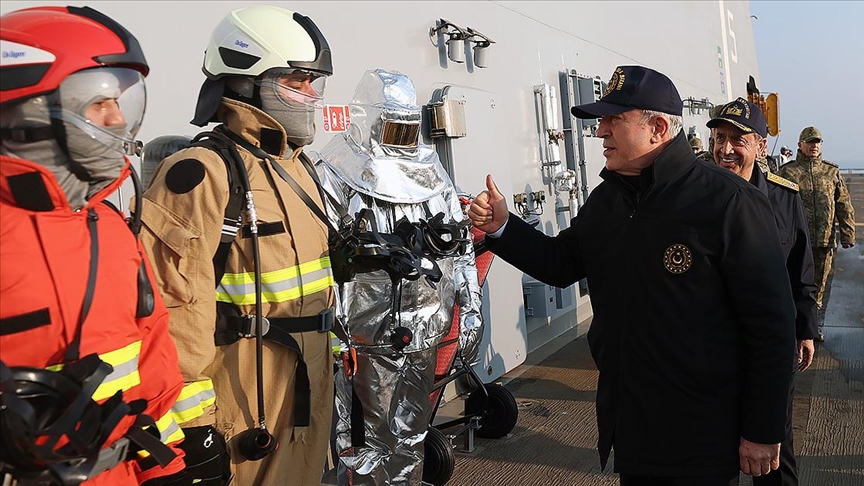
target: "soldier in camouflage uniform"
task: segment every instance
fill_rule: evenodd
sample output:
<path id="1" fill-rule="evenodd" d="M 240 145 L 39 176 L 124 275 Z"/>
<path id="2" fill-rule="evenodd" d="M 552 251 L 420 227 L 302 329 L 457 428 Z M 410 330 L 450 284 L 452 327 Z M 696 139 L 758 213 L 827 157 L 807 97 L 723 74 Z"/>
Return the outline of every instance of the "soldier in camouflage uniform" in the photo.
<path id="1" fill-rule="evenodd" d="M 714 141 L 713 136 L 709 138 L 708 150 L 697 154 L 697 157 L 709 163 L 716 164 L 716 163 L 713 157 L 714 145 Z"/>
<path id="2" fill-rule="evenodd" d="M 824 323 L 824 310 L 827 305 L 823 300 L 829 275 L 832 270 L 834 251 L 837 245 L 834 227 L 835 219 L 839 224 L 841 245 L 845 249 L 851 248 L 855 242 L 855 233 L 854 212 L 849 192 L 837 165 L 821 158 L 822 133 L 815 127 L 806 127 L 800 134 L 796 159 L 780 167 L 779 175 L 798 184 L 808 222 L 815 266 L 815 281 L 818 287 L 817 306 L 820 310 L 819 341 L 825 340 L 821 329 Z"/>
<path id="3" fill-rule="evenodd" d="M 713 153 L 714 153 L 714 139 L 713 130 L 712 128 L 709 135 L 708 148 L 707 150 L 697 154 L 697 157 L 709 163 L 716 164 Z M 713 119 L 719 116 L 721 108 L 725 105 L 720 105 L 713 107 L 710 114 L 710 118 Z"/>
<path id="4" fill-rule="evenodd" d="M 774 157 L 768 155 L 767 144 L 761 150 L 757 157 L 756 162 L 760 168 L 765 174 L 770 173 L 777 174 L 779 169 L 777 161 Z"/>
<path id="5" fill-rule="evenodd" d="M 703 149 L 703 145 L 701 140 L 697 135 L 688 136 L 688 140 L 691 147 L 695 156 L 699 158 L 704 158 L 706 153 Z"/>

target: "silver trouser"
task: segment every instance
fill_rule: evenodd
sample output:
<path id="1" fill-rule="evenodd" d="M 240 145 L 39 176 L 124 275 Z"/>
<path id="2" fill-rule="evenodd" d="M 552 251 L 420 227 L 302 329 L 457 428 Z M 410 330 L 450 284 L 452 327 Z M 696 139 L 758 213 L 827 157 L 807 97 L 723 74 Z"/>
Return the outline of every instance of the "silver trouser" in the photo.
<path id="1" fill-rule="evenodd" d="M 437 349 L 432 348 L 416 352 L 390 355 L 357 353 L 357 370 L 352 379 L 341 368 L 336 375 L 336 408 L 338 415 L 336 430 L 337 446 L 340 458 L 338 465 L 338 482 L 339 486 L 360 485 L 380 486 L 385 485 L 419 485 L 422 479 L 424 440 L 433 408 L 429 395 L 433 384 Z M 352 389 L 362 405 L 365 437 L 365 446 L 352 448 L 351 425 Z"/>

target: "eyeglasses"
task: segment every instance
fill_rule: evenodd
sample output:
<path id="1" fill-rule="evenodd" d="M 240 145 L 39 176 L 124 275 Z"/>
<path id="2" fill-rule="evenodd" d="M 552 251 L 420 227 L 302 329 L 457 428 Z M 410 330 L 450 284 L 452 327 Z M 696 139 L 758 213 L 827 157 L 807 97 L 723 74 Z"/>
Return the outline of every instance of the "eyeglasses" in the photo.
<path id="1" fill-rule="evenodd" d="M 318 73 L 303 69 L 283 68 L 276 68 L 267 71 L 256 83 L 262 86 L 269 86 L 276 91 L 277 95 L 287 103 L 292 104 L 297 103 L 313 105 L 323 98 L 327 77 Z"/>
<path id="2" fill-rule="evenodd" d="M 320 99 L 323 95 L 324 88 L 326 81 L 326 77 L 307 71 L 298 69 L 292 72 L 281 74 L 277 79 L 277 83 L 285 87 Z"/>

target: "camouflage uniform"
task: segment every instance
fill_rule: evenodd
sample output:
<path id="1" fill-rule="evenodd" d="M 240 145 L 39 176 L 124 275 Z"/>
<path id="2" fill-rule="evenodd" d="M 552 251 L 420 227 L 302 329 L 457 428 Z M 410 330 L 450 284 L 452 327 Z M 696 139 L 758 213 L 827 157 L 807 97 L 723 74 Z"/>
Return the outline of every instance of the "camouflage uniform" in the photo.
<path id="1" fill-rule="evenodd" d="M 798 184 L 808 223 L 815 267 L 815 281 L 818 287 L 817 298 L 817 306 L 822 309 L 826 284 L 833 265 L 833 254 L 837 245 L 834 227 L 835 218 L 839 224 L 841 244 L 853 245 L 855 241 L 854 211 L 848 189 L 837 165 L 822 159 L 821 155 L 816 157 L 805 156 L 799 149 L 796 159 L 779 168 L 779 175 Z"/>
<path id="2" fill-rule="evenodd" d="M 697 153 L 701 153 L 703 150 L 703 145 L 701 139 L 694 135 L 692 135 L 687 138 L 691 147 L 694 151 L 698 150 L 699 152 Z"/>
<path id="3" fill-rule="evenodd" d="M 713 138 L 709 138 L 708 147 L 708 151 L 702 151 L 696 154 L 696 157 L 710 163 L 715 164 L 713 156 L 713 149 L 714 143 Z"/>

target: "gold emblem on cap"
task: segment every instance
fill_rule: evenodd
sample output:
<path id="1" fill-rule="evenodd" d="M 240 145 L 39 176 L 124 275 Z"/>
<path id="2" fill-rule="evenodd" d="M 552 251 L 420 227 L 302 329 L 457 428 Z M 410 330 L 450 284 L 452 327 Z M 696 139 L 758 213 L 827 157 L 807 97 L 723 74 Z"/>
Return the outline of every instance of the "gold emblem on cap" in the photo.
<path id="1" fill-rule="evenodd" d="M 741 116 L 744 110 L 740 107 L 735 105 L 731 105 L 725 110 L 725 114 L 728 115 L 737 116 Z"/>
<path id="2" fill-rule="evenodd" d="M 625 81 L 626 76 L 622 69 L 619 66 L 613 73 L 601 97 L 605 97 L 609 94 L 614 90 L 621 90 Z"/>
<path id="3" fill-rule="evenodd" d="M 692 265 L 692 253 L 685 245 L 679 244 L 674 244 L 666 250 L 663 258 L 663 262 L 666 269 L 673 274 L 680 274 L 688 270 Z"/>

